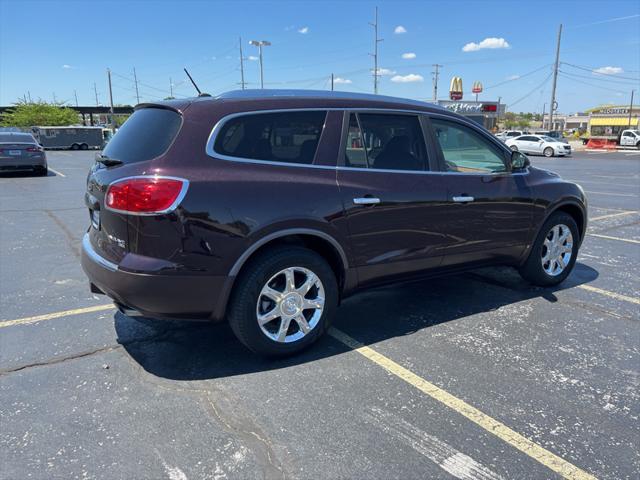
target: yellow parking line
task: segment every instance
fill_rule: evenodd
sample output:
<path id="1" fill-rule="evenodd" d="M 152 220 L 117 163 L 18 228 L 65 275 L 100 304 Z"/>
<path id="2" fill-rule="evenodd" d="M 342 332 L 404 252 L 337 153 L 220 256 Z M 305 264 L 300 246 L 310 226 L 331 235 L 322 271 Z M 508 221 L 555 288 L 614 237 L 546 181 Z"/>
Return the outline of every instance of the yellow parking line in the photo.
<path id="1" fill-rule="evenodd" d="M 613 292 L 588 285 L 578 285 L 578 289 L 579 288 L 592 292 L 607 296 L 615 299 L 625 301 L 631 303 L 640 305 L 640 299 Z"/>
<path id="2" fill-rule="evenodd" d="M 640 213 L 640 212 L 636 211 L 625 211 L 623 212 L 622 212 L 611 214 L 604 215 L 592 218 L 589 220 L 590 222 L 595 221 L 601 220 L 603 219 L 610 218 L 627 215 Z"/>
<path id="3" fill-rule="evenodd" d="M 640 244 L 640 241 L 631 239 L 628 239 L 617 237 L 605 235 L 590 233 L 586 235 L 590 236 L 607 239 L 611 240 L 615 240 L 624 242 L 636 244 Z"/>
<path id="4" fill-rule="evenodd" d="M 69 316 L 95 312 L 108 310 L 116 308 L 113 304 L 108 304 L 106 305 L 101 305 L 90 307 L 69 310 L 34 316 L 11 320 L 0 321 L 0 328 L 18 325 L 27 324 Z"/>
<path id="5" fill-rule="evenodd" d="M 523 436 L 469 404 L 417 375 L 385 356 L 366 346 L 339 330 L 331 327 L 329 334 L 342 343 L 392 374 L 439 402 L 459 413 L 479 426 L 558 474 L 565 478 L 578 480 L 595 479 L 592 475 L 582 470 Z"/>

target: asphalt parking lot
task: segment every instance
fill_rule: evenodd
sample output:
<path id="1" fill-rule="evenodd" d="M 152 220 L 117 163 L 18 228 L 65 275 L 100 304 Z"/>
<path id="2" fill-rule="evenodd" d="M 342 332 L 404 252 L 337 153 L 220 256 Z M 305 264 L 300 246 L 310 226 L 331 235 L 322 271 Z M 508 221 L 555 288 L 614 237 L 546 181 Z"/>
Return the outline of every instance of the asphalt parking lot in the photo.
<path id="1" fill-rule="evenodd" d="M 288 360 L 268 361 L 253 356 L 236 341 L 227 325 L 137 320 L 116 313 L 105 297 L 91 294 L 79 263 L 81 239 L 89 220 L 81 195 L 93 152 L 49 152 L 50 177 L 0 176 L 0 478 L 232 479 L 237 478 L 447 478 L 470 479 L 587 478 L 626 479 L 640 476 L 640 152 L 579 152 L 567 159 L 532 158 L 533 164 L 554 170 L 583 186 L 589 196 L 590 226 L 574 272 L 559 289 L 539 289 L 527 285 L 509 268 L 484 269 L 456 276 L 378 289 L 347 299 L 339 309 L 335 329 L 308 352 Z"/>

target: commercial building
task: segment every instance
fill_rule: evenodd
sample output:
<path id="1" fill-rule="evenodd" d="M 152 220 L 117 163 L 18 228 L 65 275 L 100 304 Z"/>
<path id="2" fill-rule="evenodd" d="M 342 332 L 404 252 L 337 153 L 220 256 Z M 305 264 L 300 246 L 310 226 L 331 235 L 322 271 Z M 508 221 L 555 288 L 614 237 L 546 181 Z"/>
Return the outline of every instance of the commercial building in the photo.
<path id="1" fill-rule="evenodd" d="M 590 138 L 606 140 L 618 140 L 623 130 L 628 129 L 638 129 L 639 123 L 640 107 L 634 107 L 631 110 L 629 106 L 606 106 L 594 108 L 590 110 L 589 133 Z"/>
<path id="2" fill-rule="evenodd" d="M 497 123 L 500 117 L 505 115 L 505 105 L 495 101 L 469 101 L 447 100 L 438 100 L 437 104 L 445 108 L 465 116 L 483 126 L 489 130 L 495 130 L 497 127 Z"/>

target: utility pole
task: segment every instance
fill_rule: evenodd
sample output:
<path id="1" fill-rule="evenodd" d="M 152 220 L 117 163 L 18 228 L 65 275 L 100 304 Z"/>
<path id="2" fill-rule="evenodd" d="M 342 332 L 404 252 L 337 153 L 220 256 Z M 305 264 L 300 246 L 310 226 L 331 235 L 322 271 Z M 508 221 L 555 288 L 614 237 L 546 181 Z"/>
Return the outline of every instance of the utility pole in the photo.
<path id="1" fill-rule="evenodd" d="M 96 84 L 94 81 L 94 88 L 95 98 L 96 106 L 99 106 L 98 94 Z"/>
<path id="2" fill-rule="evenodd" d="M 78 105 L 78 101 L 77 92 L 74 88 L 74 92 L 75 102 L 76 108 Z"/>
<path id="3" fill-rule="evenodd" d="M 113 98 L 112 91 L 111 76 L 111 72 L 109 68 L 107 69 L 108 83 L 109 92 L 110 104 L 110 119 L 111 127 L 115 132 L 115 120 L 114 113 Z"/>
<path id="4" fill-rule="evenodd" d="M 331 77 L 331 91 L 334 91 L 334 75 L 332 72 Z"/>
<path id="5" fill-rule="evenodd" d="M 380 75 L 378 67 L 378 44 L 384 40 L 379 38 L 378 37 L 378 9 L 376 5 L 375 12 L 374 23 L 368 22 L 374 29 L 374 53 L 370 54 L 374 60 L 373 76 L 374 82 L 374 94 L 378 94 L 378 79 Z"/>
<path id="6" fill-rule="evenodd" d="M 240 62 L 241 82 L 241 89 L 244 90 L 245 88 L 244 67 L 244 60 L 242 48 L 242 40 L 240 36 L 239 38 L 239 44 Z"/>
<path id="7" fill-rule="evenodd" d="M 542 123 L 541 128 L 544 129 L 544 120 L 546 107 L 546 103 L 543 104 L 542 119 Z"/>
<path id="8" fill-rule="evenodd" d="M 550 115 L 549 122 L 549 130 L 553 130 L 553 119 L 554 111 L 557 107 L 556 98 L 556 89 L 557 79 L 559 64 L 560 46 L 562 30 L 562 24 L 560 24 L 558 32 L 555 62 L 553 74 L 553 78 L 551 99 L 549 115 Z"/>
<path id="9" fill-rule="evenodd" d="M 169 78 L 170 82 L 170 96 L 173 100 L 174 95 L 173 94 L 173 85 L 171 77 Z"/>
<path id="10" fill-rule="evenodd" d="M 137 76 L 135 67 L 133 67 L 133 71 L 134 77 L 135 87 L 137 102 L 139 105 L 140 101 L 138 86 Z"/>
<path id="11" fill-rule="evenodd" d="M 260 77 L 260 88 L 264 90 L 263 63 L 263 51 L 262 46 L 269 46 L 272 44 L 268 41 L 264 40 L 259 41 L 253 40 L 249 42 L 252 46 L 257 46 L 259 50 L 259 55 Z"/>
<path id="12" fill-rule="evenodd" d="M 439 72 L 439 68 L 443 67 L 443 65 L 435 64 L 433 64 L 434 70 L 432 73 L 433 75 L 433 103 L 437 103 L 437 92 L 438 84 Z"/>
<path id="13" fill-rule="evenodd" d="M 57 100 L 55 92 L 53 92 L 53 103 L 56 104 L 57 104 Z"/>
<path id="14" fill-rule="evenodd" d="M 628 121 L 628 129 L 632 128 L 631 127 L 631 121 L 633 105 L 634 94 L 635 90 L 633 88 L 631 92 L 631 97 L 629 110 Z"/>
<path id="15" fill-rule="evenodd" d="M 497 114 L 496 127 L 497 129 L 497 125 L 500 121 L 500 114 L 501 106 L 500 108 L 501 102 L 501 96 L 498 97 Z"/>

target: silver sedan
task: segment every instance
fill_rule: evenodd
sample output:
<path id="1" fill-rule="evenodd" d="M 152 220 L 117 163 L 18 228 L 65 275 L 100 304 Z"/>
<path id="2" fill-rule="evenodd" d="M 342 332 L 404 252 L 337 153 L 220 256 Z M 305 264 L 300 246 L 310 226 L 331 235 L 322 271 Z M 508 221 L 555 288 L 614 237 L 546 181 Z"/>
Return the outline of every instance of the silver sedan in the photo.
<path id="1" fill-rule="evenodd" d="M 48 174 L 48 168 L 46 154 L 43 148 L 30 133 L 6 132 L 0 132 L 0 172 L 15 172 L 30 171 L 34 172 L 38 175 L 45 176 Z"/>
<path id="2" fill-rule="evenodd" d="M 507 140 L 505 144 L 514 151 L 519 151 L 526 154 L 533 154 L 544 155 L 545 157 L 562 156 L 566 156 L 571 155 L 571 146 L 563 142 L 557 140 L 551 137 L 539 135 L 523 135 L 518 137 Z"/>

